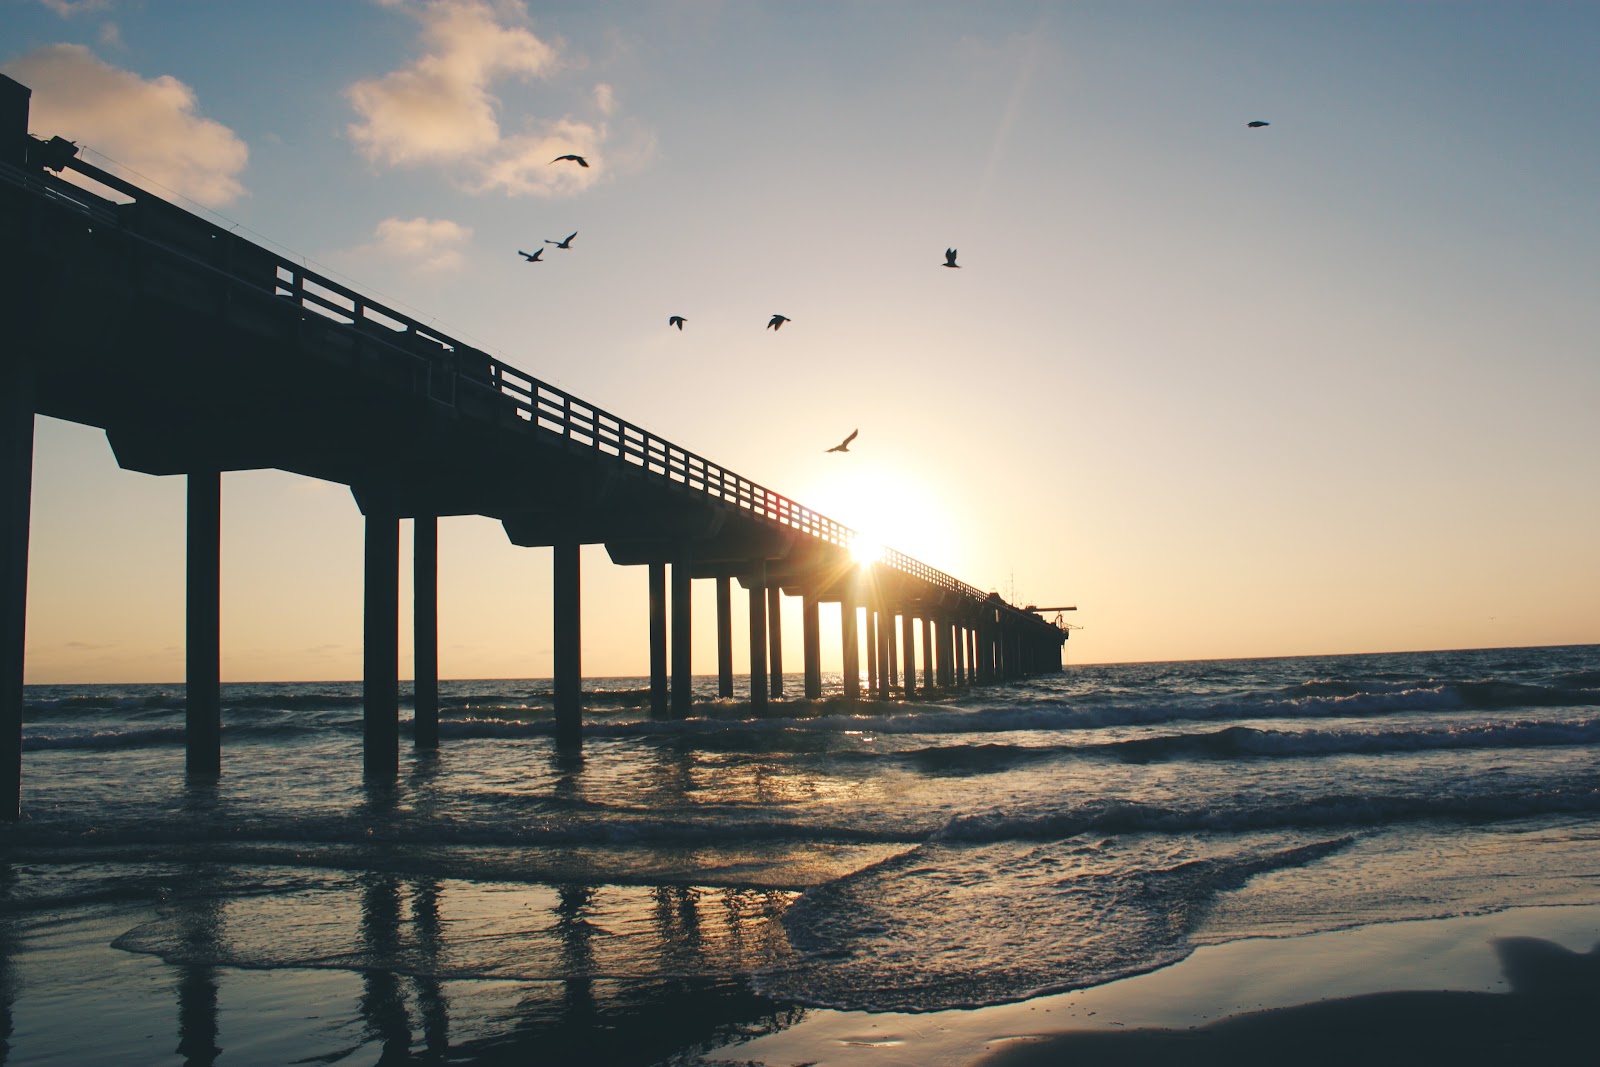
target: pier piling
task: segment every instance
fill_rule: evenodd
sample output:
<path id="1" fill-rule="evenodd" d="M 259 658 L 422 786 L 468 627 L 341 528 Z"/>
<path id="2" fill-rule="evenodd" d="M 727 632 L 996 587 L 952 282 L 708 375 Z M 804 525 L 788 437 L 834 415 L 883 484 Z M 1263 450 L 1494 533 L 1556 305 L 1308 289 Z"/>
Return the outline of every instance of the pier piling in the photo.
<path id="1" fill-rule="evenodd" d="M 209 468 L 187 474 L 187 508 L 185 702 L 185 770 L 190 776 L 217 776 L 221 771 L 220 635 L 220 573 L 221 471 Z"/>
<path id="2" fill-rule="evenodd" d="M 390 504 L 374 496 L 366 504 L 365 537 L 363 648 L 363 768 L 365 777 L 374 782 L 392 780 L 398 771 L 398 639 L 399 516 Z"/>
<path id="3" fill-rule="evenodd" d="M 414 747 L 419 750 L 436 750 L 439 746 L 438 605 L 437 573 L 438 523 L 436 516 L 419 514 L 413 522 L 413 629 Z"/>
<path id="4" fill-rule="evenodd" d="M 554 711 L 557 743 L 564 748 L 581 744 L 582 681 L 581 676 L 581 606 L 579 546 L 576 540 L 562 540 L 553 546 L 553 606 L 554 610 L 553 651 Z"/>

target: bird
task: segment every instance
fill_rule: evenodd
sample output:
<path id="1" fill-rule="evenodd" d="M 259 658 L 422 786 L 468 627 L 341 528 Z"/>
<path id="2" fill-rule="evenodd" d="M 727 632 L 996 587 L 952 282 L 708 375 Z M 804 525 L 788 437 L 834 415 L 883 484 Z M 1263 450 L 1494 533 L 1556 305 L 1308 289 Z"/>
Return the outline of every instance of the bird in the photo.
<path id="1" fill-rule="evenodd" d="M 560 249 L 569 249 L 572 241 L 577 235 L 576 231 L 560 241 L 548 239 L 544 239 L 544 243 L 551 244 Z"/>
<path id="2" fill-rule="evenodd" d="M 852 431 L 841 443 L 825 451 L 829 453 L 838 452 L 844 453 L 849 451 L 849 446 L 858 435 L 859 429 Z"/>
<path id="3" fill-rule="evenodd" d="M 1268 126 L 1271 123 L 1261 120 L 1255 120 L 1247 123 L 1248 128 L 1259 128 Z"/>
<path id="4" fill-rule="evenodd" d="M 537 262 L 542 262 L 541 258 L 544 250 L 541 247 L 537 252 L 530 254 L 522 250 L 518 250 L 518 254 L 522 256 L 530 263 Z"/>
<path id="5" fill-rule="evenodd" d="M 774 314 L 769 321 L 767 328 L 777 330 L 786 322 L 791 321 L 790 319 L 780 314 Z"/>
<path id="6" fill-rule="evenodd" d="M 682 331 L 685 320 L 684 316 L 674 315 L 669 318 L 669 326 L 675 326 L 681 331 Z"/>
<path id="7" fill-rule="evenodd" d="M 578 163 L 581 167 L 588 168 L 590 165 L 586 159 L 581 155 L 569 153 L 557 157 L 549 162 L 553 163 L 561 161 L 572 161 Z"/>
<path id="8" fill-rule="evenodd" d="M 945 261 L 943 267 L 959 269 L 959 265 L 956 263 L 957 251 L 955 248 L 948 248 L 945 253 Z"/>

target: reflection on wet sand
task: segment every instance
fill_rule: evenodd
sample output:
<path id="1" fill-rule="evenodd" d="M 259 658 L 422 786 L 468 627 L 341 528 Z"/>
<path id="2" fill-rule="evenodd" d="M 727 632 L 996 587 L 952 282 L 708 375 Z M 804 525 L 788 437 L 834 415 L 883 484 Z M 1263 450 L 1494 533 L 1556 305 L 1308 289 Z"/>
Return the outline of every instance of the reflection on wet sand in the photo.
<path id="1" fill-rule="evenodd" d="M 1581 954 L 1542 938 L 1498 938 L 1493 944 L 1510 992 L 1408 991 L 1369 994 L 1238 1015 L 1185 1030 L 1150 1028 L 1115 1031 L 1072 1031 L 1009 1046 L 984 1061 L 987 1067 L 1038 1067 L 1069 1063 L 1077 1067 L 1147 1063 L 1182 1063 L 1189 1067 L 1252 1067 L 1290 1063 L 1305 1065 L 1407 1065 L 1437 1063 L 1460 1067 L 1506 1067 L 1513 1064 L 1590 1062 L 1595 1046 L 1594 1010 L 1600 1003 L 1600 946 Z"/>
<path id="2" fill-rule="evenodd" d="M 359 974 L 359 988 L 348 1011 L 317 1003 L 314 1042 L 335 1040 L 317 1059 L 332 1062 L 364 1051 L 381 1063 L 652 1063 L 688 1048 L 706 1048 L 792 1026 L 804 1013 L 752 993 L 745 975 L 778 953 L 779 919 L 790 898 L 778 891 L 678 886 L 546 885 L 466 882 L 383 872 L 288 872 L 303 887 L 286 898 L 251 890 L 259 882 L 223 865 L 196 864 L 180 872 L 161 918 L 123 936 L 121 946 L 158 955 L 174 967 L 180 1056 L 187 1067 L 211 1067 L 226 1060 L 230 1037 L 219 1021 L 230 1009 L 230 966 L 277 974 L 291 996 L 299 973 L 336 970 Z"/>

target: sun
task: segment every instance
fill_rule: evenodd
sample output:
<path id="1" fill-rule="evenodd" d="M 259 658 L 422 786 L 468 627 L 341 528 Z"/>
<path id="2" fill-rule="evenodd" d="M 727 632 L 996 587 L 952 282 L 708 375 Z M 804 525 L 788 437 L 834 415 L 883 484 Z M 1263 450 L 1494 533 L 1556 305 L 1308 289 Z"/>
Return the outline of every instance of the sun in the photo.
<path id="1" fill-rule="evenodd" d="M 942 506 L 943 494 L 938 486 L 927 484 L 905 472 L 851 458 L 850 468 L 831 471 L 826 479 L 807 491 L 804 499 L 832 519 L 852 529 L 857 535 L 849 547 L 856 563 L 866 564 L 882 560 L 891 548 L 950 574 L 959 564 L 960 526 L 951 513 Z"/>

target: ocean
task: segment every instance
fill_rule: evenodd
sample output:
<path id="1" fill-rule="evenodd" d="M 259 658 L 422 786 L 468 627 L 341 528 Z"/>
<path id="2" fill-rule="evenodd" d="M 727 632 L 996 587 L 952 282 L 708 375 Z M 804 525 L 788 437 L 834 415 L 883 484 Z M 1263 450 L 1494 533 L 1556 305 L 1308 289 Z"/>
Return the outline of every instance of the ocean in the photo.
<path id="1" fill-rule="evenodd" d="M 845 705 L 835 676 L 821 702 L 779 701 L 759 718 L 700 678 L 696 718 L 651 721 L 646 679 L 586 680 L 585 745 L 580 757 L 555 750 L 547 680 L 443 682 L 439 753 L 418 757 L 406 737 L 394 786 L 371 789 L 362 782 L 360 683 L 224 684 L 223 775 L 214 782 L 185 781 L 181 685 L 40 685 L 26 687 L 22 820 L 0 829 L 0 1047 L 11 1064 L 521 1063 L 692 1064 L 714 1050 L 794 1026 L 815 1011 L 930 1012 L 1014 1002 L 1160 969 L 1207 945 L 1523 907 L 1600 904 L 1600 646 L 1585 646 L 1066 667 L 1062 673 L 918 701 Z"/>

